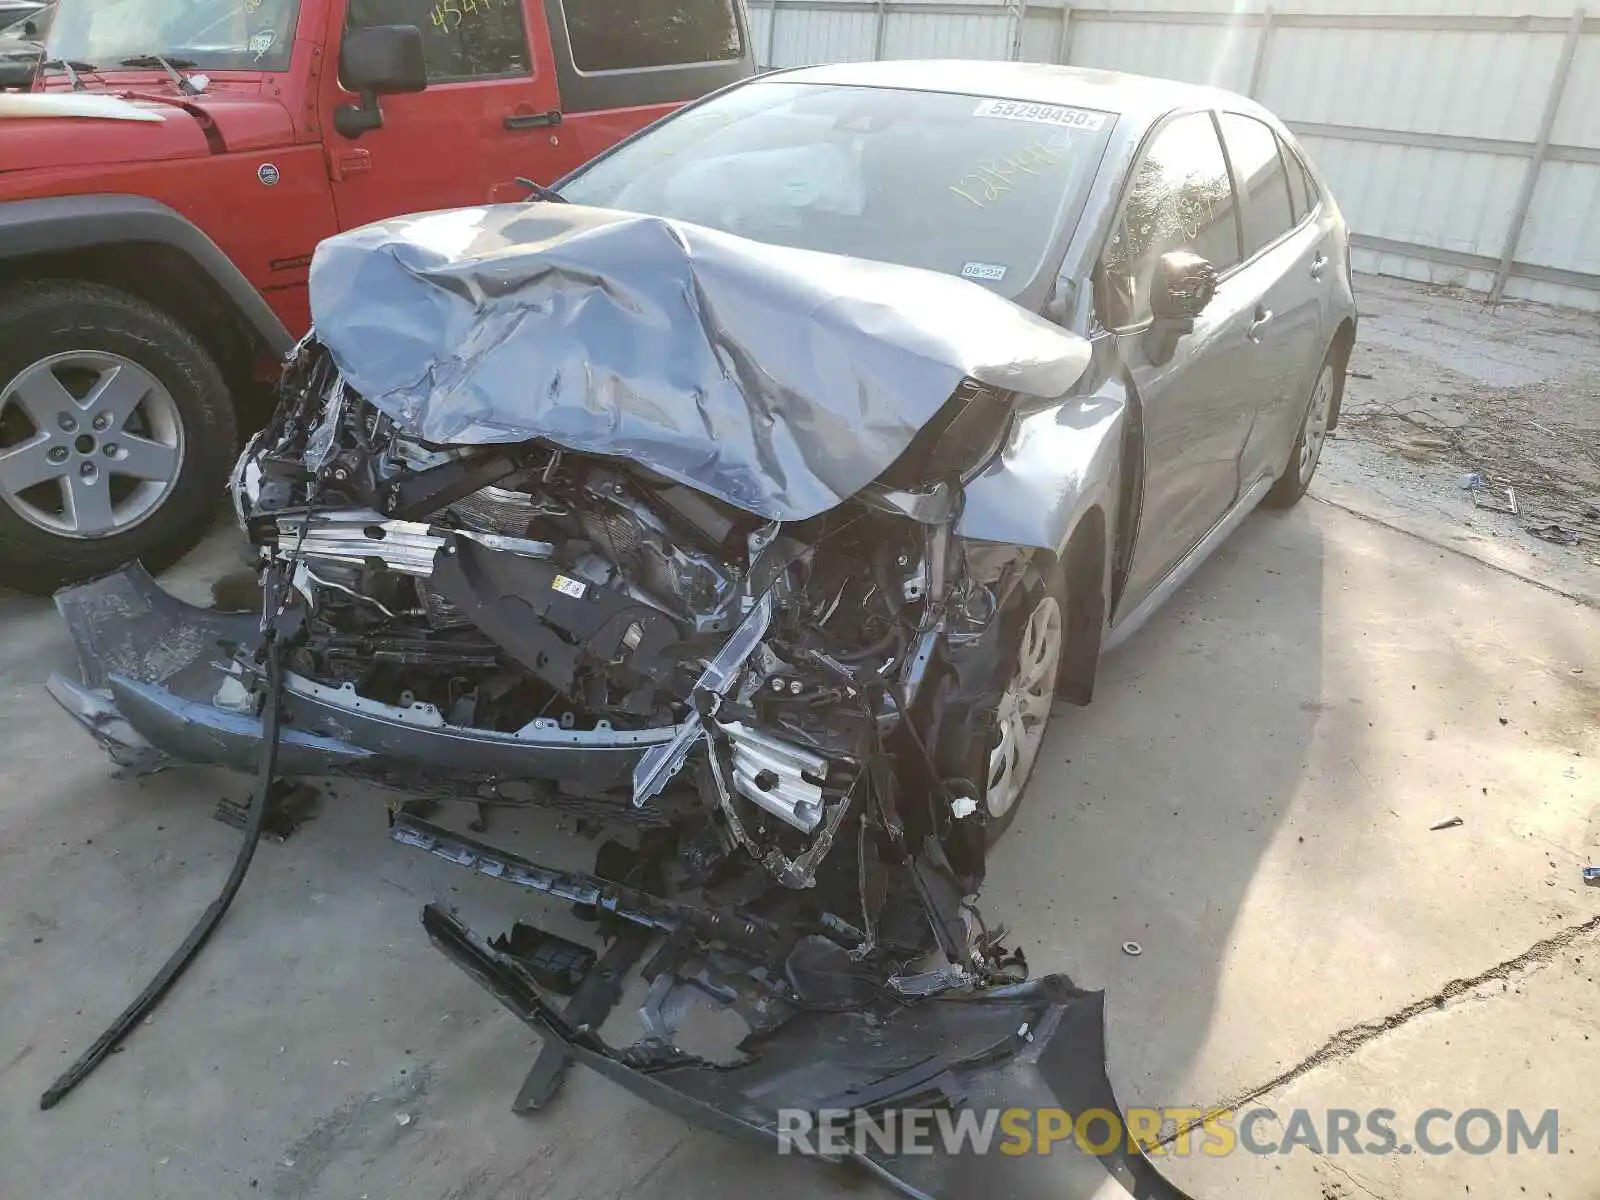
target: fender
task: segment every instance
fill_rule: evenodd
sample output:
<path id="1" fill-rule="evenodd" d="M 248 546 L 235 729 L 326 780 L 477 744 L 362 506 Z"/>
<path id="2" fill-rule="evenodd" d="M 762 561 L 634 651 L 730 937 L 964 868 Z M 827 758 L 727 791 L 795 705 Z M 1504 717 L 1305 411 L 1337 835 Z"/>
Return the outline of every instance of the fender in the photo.
<path id="1" fill-rule="evenodd" d="M 122 194 L 88 194 L 0 203 L 0 260 L 128 243 L 158 243 L 183 253 L 224 292 L 245 322 L 274 357 L 282 358 L 293 347 L 294 339 L 260 294 L 209 236 L 176 210 L 146 197 Z"/>
<path id="2" fill-rule="evenodd" d="M 1115 529 L 1119 503 L 1123 429 L 1128 413 L 1128 400 L 1115 371 L 1115 347 L 1110 337 L 1095 337 L 1090 365 L 1068 396 L 1050 400 L 1024 399 L 1000 454 L 966 484 L 963 511 L 955 532 L 962 538 L 1044 549 L 1062 560 L 1077 524 L 1096 506 L 1105 514 L 1108 534 Z"/>

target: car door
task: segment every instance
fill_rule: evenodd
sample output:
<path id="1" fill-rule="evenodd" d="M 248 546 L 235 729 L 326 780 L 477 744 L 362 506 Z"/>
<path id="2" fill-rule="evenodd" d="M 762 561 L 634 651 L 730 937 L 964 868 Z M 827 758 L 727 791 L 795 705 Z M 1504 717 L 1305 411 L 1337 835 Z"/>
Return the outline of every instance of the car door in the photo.
<path id="1" fill-rule="evenodd" d="M 1238 272 L 1246 288 L 1260 296 L 1254 331 L 1264 391 L 1240 461 L 1240 474 L 1244 487 L 1266 476 L 1276 477 L 1287 464 L 1329 337 L 1323 326 L 1325 275 L 1330 262 L 1322 232 L 1307 216 L 1303 194 L 1298 210 L 1291 181 L 1301 170 L 1268 123 L 1243 113 L 1222 112 L 1219 121 L 1239 196 L 1245 259 Z"/>
<path id="2" fill-rule="evenodd" d="M 480 204 L 524 195 L 510 186 L 517 175 L 543 179 L 556 175 L 554 160 L 562 141 L 556 80 L 540 0 L 349 0 L 348 9 L 333 4 L 329 44 L 337 44 L 345 30 L 378 25 L 415 25 L 422 33 L 428 85 L 422 92 L 382 96 L 383 126 L 348 139 L 334 130 L 333 109 L 358 100 L 339 85 L 333 63 L 325 70 L 321 92 L 322 125 L 339 224 L 343 229 L 406 212 Z"/>
<path id="3" fill-rule="evenodd" d="M 1125 594 L 1129 607 L 1145 598 L 1231 507 L 1239 492 L 1238 463 L 1264 387 L 1252 334 L 1259 298 L 1238 271 L 1242 256 L 1234 187 L 1211 112 L 1201 111 L 1171 117 L 1150 136 L 1130 175 L 1123 208 L 1096 272 L 1096 303 L 1099 322 L 1115 334 L 1121 359 L 1141 409 L 1144 457 L 1140 514 Z M 1206 258 L 1220 272 L 1215 297 L 1175 345 L 1163 337 L 1151 314 L 1150 297 L 1161 255 L 1184 249 Z"/>

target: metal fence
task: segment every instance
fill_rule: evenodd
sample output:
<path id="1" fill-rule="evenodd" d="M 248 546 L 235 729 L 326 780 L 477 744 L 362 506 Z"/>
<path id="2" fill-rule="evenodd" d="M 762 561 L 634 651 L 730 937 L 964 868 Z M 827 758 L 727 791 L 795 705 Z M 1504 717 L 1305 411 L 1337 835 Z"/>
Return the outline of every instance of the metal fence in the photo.
<path id="1" fill-rule="evenodd" d="M 1440 13 L 1447 0 L 1388 0 L 1386 13 L 1354 12 L 1353 0 L 1285 0 L 1284 7 L 1237 11 L 1237 0 L 1149 0 L 1112 8 L 1042 0 L 980 3 L 933 0 L 748 0 L 758 59 L 770 67 L 853 60 L 954 57 L 1037 61 L 1119 69 L 1222 86 L 1258 98 L 1296 131 L 1327 175 L 1353 228 L 1357 269 L 1477 289 L 1492 298 L 1521 297 L 1600 311 L 1600 19 L 1546 0 L 1476 0 L 1473 12 Z"/>

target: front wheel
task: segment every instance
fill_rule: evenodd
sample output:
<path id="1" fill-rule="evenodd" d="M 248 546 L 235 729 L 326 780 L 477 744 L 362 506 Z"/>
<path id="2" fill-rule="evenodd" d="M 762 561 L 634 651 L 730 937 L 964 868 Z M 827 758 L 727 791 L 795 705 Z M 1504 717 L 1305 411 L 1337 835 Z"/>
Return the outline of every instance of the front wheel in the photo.
<path id="1" fill-rule="evenodd" d="M 1303 421 L 1283 472 L 1263 500 L 1265 506 L 1282 509 L 1293 506 L 1304 496 L 1316 471 L 1333 418 L 1336 401 L 1342 385 L 1343 366 L 1337 364 L 1331 352 L 1321 368 Z"/>
<path id="2" fill-rule="evenodd" d="M 1018 611 L 1019 623 L 1012 637 L 1013 650 L 1009 657 L 1010 674 L 997 707 L 993 742 L 988 759 L 986 839 L 991 846 L 1011 826 L 1037 761 L 1054 702 L 1063 656 L 1067 609 L 1061 572 L 1057 567 L 1049 572 L 1049 582 L 1030 589 Z"/>
<path id="3" fill-rule="evenodd" d="M 134 296 L 100 285 L 69 280 L 23 284 L 0 295 L 0 560 L 7 584 L 40 593 L 140 560 L 152 571 L 164 568 L 194 546 L 205 530 L 223 488 L 235 449 L 235 422 L 226 384 L 218 367 L 195 336 L 165 313 Z"/>

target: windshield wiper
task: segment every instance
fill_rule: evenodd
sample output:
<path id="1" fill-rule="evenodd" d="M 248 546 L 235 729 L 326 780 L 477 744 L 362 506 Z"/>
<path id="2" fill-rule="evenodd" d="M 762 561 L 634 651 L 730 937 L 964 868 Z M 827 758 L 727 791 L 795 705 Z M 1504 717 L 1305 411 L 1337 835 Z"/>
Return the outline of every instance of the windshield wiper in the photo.
<path id="1" fill-rule="evenodd" d="M 526 188 L 529 192 L 533 199 L 546 202 L 569 203 L 565 197 L 553 190 L 525 177 L 515 177 L 514 182 Z"/>
<path id="2" fill-rule="evenodd" d="M 198 65 L 195 61 L 184 59 L 170 59 L 159 54 L 147 54 L 120 59 L 120 66 L 141 67 L 159 66 L 167 73 L 183 94 L 190 95 L 199 95 L 204 89 L 180 72 L 179 67 L 191 68 Z"/>
<path id="3" fill-rule="evenodd" d="M 79 71 L 95 72 L 99 69 L 93 64 L 76 60 L 71 60 L 63 58 L 43 59 L 40 64 L 41 71 L 47 71 L 54 66 L 60 66 L 67 76 L 73 91 L 81 91 L 86 89 L 78 74 Z"/>

